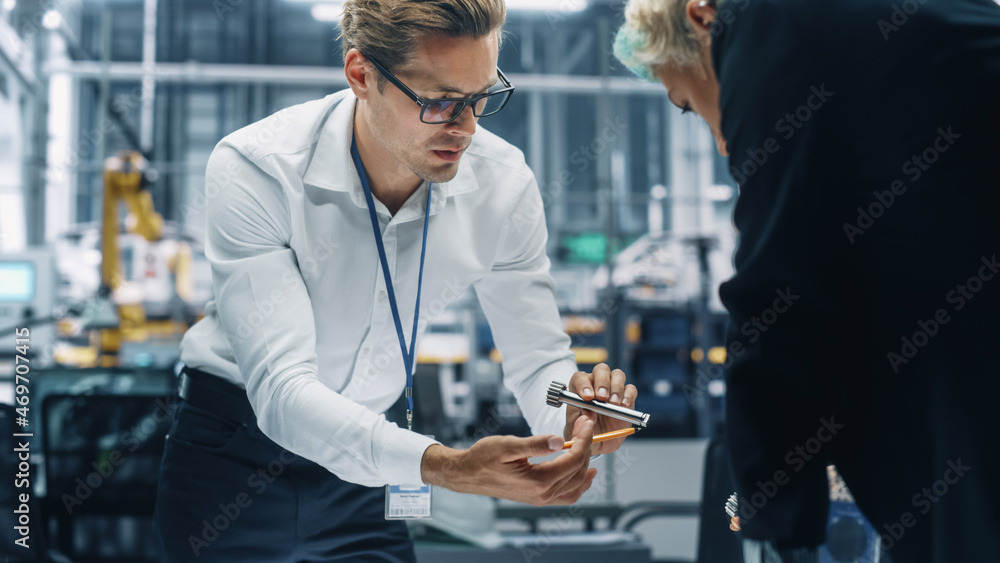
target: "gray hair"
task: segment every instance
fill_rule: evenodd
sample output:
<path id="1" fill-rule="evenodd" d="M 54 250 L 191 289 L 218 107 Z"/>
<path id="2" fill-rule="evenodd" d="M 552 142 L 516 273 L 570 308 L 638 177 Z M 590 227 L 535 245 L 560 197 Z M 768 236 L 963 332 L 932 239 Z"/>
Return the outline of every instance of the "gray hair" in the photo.
<path id="1" fill-rule="evenodd" d="M 668 63 L 680 66 L 688 66 L 696 63 L 700 60 L 701 48 L 686 13 L 687 0 L 629 0 L 625 8 L 625 22 L 617 32 L 614 45 L 614 54 L 622 63 L 640 78 L 657 82 L 652 68 Z"/>

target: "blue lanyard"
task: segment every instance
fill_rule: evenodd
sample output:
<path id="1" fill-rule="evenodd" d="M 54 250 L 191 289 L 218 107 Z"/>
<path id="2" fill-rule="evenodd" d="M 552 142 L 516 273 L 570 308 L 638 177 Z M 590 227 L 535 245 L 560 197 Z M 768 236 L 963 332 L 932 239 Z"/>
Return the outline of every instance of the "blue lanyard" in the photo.
<path id="1" fill-rule="evenodd" d="M 432 184 L 428 184 L 427 199 L 423 229 L 423 236 L 418 277 L 418 283 L 412 333 L 409 347 L 407 347 L 395 296 L 386 254 L 373 199 L 366 171 L 360 157 L 355 140 L 352 136 L 351 154 L 363 187 L 370 216 L 374 235 L 377 246 L 389 301 L 406 371 L 406 387 L 405 392 L 407 404 L 407 417 L 408 429 L 412 430 L 413 406 L 412 392 L 413 382 L 413 373 L 421 291 L 431 202 Z"/>

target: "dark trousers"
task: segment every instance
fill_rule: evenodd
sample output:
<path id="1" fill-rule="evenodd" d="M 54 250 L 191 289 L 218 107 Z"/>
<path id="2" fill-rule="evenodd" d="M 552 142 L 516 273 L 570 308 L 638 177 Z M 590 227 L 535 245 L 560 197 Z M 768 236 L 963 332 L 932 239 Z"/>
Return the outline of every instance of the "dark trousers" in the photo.
<path id="1" fill-rule="evenodd" d="M 404 522 L 384 520 L 384 489 L 367 487 L 345 482 L 321 466 L 285 451 L 262 433 L 254 420 L 235 420 L 232 407 L 225 409 L 229 417 L 216 414 L 197 402 L 181 400 L 168 436 L 161 467 L 155 519 L 160 539 L 161 563 L 205 561 L 213 563 L 386 562 L 416 563 L 412 545 Z M 230 385 L 212 375 L 216 388 Z"/>

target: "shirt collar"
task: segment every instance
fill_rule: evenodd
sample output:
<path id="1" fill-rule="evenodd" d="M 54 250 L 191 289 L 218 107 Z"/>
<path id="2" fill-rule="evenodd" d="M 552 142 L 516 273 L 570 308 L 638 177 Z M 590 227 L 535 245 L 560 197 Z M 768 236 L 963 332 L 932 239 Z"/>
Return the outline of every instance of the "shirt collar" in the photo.
<path id="1" fill-rule="evenodd" d="M 354 109 L 357 99 L 350 90 L 346 90 L 339 101 L 333 101 L 336 105 L 323 124 L 318 136 L 315 148 L 303 176 L 303 183 L 334 191 L 349 192 L 354 202 L 360 207 L 366 207 L 364 192 L 350 154 L 351 141 L 353 134 L 353 121 Z M 451 181 L 434 184 L 434 196 L 431 207 L 431 215 L 436 213 L 445 206 L 447 197 L 477 190 L 479 186 L 470 161 L 470 156 L 467 150 L 461 159 L 456 176 Z M 424 183 L 414 195 L 421 194 L 426 191 Z M 404 211 L 413 201 L 412 197 L 400 212 Z"/>

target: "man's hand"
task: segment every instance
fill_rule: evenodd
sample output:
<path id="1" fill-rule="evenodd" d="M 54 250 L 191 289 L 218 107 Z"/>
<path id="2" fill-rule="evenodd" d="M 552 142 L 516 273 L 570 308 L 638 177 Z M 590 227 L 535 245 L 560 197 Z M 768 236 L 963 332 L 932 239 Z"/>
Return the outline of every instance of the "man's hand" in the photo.
<path id="1" fill-rule="evenodd" d="M 592 373 L 578 372 L 573 375 L 568 386 L 568 391 L 578 394 L 585 400 L 590 401 L 594 399 L 633 409 L 638 394 L 635 385 L 626 385 L 626 375 L 620 370 L 611 370 L 607 364 L 597 364 Z M 594 434 L 601 434 L 630 427 L 629 423 L 594 413 L 571 405 L 567 405 L 566 424 L 564 432 L 566 439 L 569 440 L 578 419 L 586 417 L 596 422 Z M 622 437 L 596 444 L 592 449 L 594 455 L 615 452 L 626 438 Z"/>
<path id="2" fill-rule="evenodd" d="M 459 492 L 490 496 L 528 503 L 536 506 L 549 505 L 574 504 L 590 487 L 598 470 L 588 467 L 591 454 L 591 442 L 594 432 L 594 422 L 581 418 L 573 433 L 574 445 L 565 453 L 552 460 L 534 464 L 528 462 L 528 457 L 540 457 L 559 451 L 563 446 L 563 439 L 555 435 L 521 438 L 510 436 L 490 436 L 480 440 L 467 450 L 456 450 L 437 444 L 428 447 L 422 459 L 421 476 L 425 483 L 443 487 Z"/>

